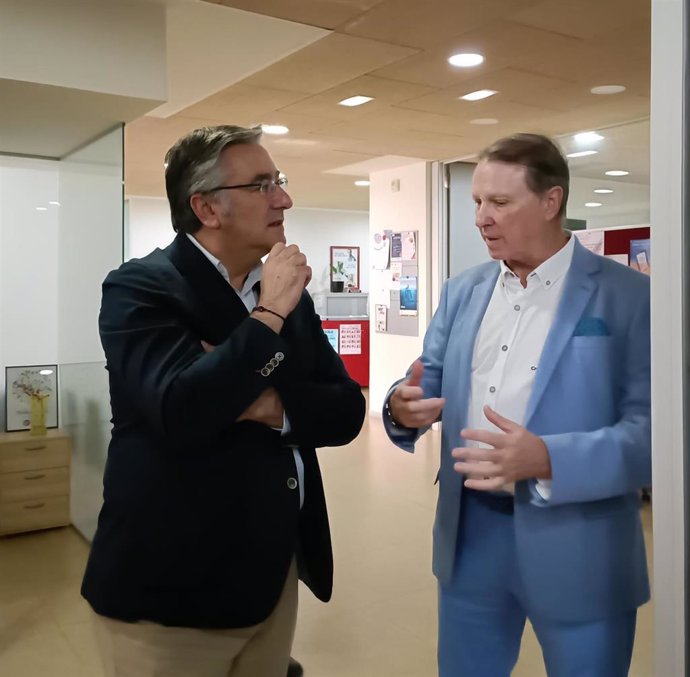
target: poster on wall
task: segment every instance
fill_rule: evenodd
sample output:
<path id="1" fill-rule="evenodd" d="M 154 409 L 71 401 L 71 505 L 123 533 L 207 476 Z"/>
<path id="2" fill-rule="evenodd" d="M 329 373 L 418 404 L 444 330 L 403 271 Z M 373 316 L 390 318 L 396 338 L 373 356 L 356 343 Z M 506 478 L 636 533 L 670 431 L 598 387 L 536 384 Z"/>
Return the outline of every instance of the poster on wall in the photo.
<path id="1" fill-rule="evenodd" d="M 371 252 L 372 258 L 372 267 L 376 270 L 386 270 L 389 266 L 390 240 L 384 232 L 377 232 L 373 234 L 373 239 Z"/>
<path id="2" fill-rule="evenodd" d="M 402 260 L 407 261 L 415 261 L 417 257 L 416 248 L 416 231 L 402 231 Z"/>
<path id="3" fill-rule="evenodd" d="M 331 283 L 343 281 L 344 290 L 352 289 L 359 290 L 359 256 L 360 248 L 357 246 L 330 246 L 330 259 Z"/>
<path id="4" fill-rule="evenodd" d="M 362 353 L 361 334 L 361 324 L 340 324 L 340 348 L 339 353 L 342 355 L 359 355 Z"/>
<path id="5" fill-rule="evenodd" d="M 58 427 L 58 401 L 57 378 L 57 365 L 39 365 L 35 366 L 20 366 L 6 367 L 6 395 L 5 399 L 6 409 L 6 432 L 26 430 L 31 429 L 32 408 L 41 407 L 45 414 L 45 428 L 54 428 Z"/>
<path id="6" fill-rule="evenodd" d="M 400 279 L 402 275 L 402 261 L 391 261 L 391 284 L 390 288 L 393 290 L 400 290 Z"/>
<path id="7" fill-rule="evenodd" d="M 387 332 L 387 307 L 384 305 L 375 305 L 375 324 L 377 332 Z"/>
<path id="8" fill-rule="evenodd" d="M 398 261 L 402 260 L 402 250 L 403 246 L 402 241 L 402 233 L 398 232 L 393 232 L 391 236 L 391 252 L 390 256 L 392 261 Z"/>
<path id="9" fill-rule="evenodd" d="M 630 240 L 630 247 L 629 266 L 645 274 L 649 275 L 651 271 L 651 262 L 650 239 Z"/>
<path id="10" fill-rule="evenodd" d="M 339 346 L 338 344 L 339 332 L 337 328 L 324 328 L 323 330 L 331 346 L 337 354 Z"/>
<path id="11" fill-rule="evenodd" d="M 416 316 L 418 313 L 417 276 L 401 276 L 400 281 L 400 315 Z"/>
<path id="12" fill-rule="evenodd" d="M 584 247 L 597 254 L 602 255 L 604 254 L 604 231 L 597 231 L 579 230 L 572 233 L 580 242 Z"/>

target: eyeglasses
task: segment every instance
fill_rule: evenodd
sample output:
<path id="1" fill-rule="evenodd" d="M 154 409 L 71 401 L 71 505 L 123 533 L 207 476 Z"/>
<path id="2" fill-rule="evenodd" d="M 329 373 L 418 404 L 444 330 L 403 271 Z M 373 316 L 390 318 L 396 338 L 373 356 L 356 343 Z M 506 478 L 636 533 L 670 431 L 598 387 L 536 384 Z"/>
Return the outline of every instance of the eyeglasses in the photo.
<path id="1" fill-rule="evenodd" d="M 219 186 L 203 192 L 207 194 L 223 190 L 255 188 L 259 193 L 266 194 L 274 193 L 278 187 L 285 188 L 288 184 L 288 180 L 286 176 L 281 176 L 276 179 L 265 178 L 258 182 L 246 184 L 223 186 Z"/>

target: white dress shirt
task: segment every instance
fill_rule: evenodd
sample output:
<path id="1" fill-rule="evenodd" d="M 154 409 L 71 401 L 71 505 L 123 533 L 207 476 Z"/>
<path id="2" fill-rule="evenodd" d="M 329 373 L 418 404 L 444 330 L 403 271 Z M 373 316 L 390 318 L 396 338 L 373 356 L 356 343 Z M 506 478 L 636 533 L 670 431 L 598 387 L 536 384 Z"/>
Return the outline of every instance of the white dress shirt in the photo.
<path id="1" fill-rule="evenodd" d="M 221 261 L 208 251 L 191 235 L 187 233 L 189 240 L 200 250 L 236 293 L 250 314 L 258 303 L 258 294 L 254 287 L 261 280 L 263 263 L 259 262 L 256 267 L 251 270 L 241 290 L 238 290 L 231 286 L 229 273 Z M 292 446 L 298 478 L 298 484 L 301 508 L 304 502 L 304 465 L 297 447 Z M 284 437 L 292 430 L 286 414 L 284 411 L 282 429 L 278 429 Z"/>
<path id="2" fill-rule="evenodd" d="M 467 421 L 467 428 L 500 431 L 484 417 L 483 408 L 486 404 L 503 416 L 521 425 L 525 424 L 525 415 L 545 341 L 553 323 L 563 292 L 565 278 L 571 264 L 574 250 L 574 240 L 572 235 L 565 246 L 531 273 L 525 289 L 516 275 L 502 262 L 499 276 L 475 340 L 472 362 L 471 391 Z M 537 480 L 536 489 L 546 501 L 550 498 L 551 480 Z M 489 447 L 483 444 L 468 441 L 467 446 Z M 514 492 L 513 484 L 504 486 L 505 491 Z"/>

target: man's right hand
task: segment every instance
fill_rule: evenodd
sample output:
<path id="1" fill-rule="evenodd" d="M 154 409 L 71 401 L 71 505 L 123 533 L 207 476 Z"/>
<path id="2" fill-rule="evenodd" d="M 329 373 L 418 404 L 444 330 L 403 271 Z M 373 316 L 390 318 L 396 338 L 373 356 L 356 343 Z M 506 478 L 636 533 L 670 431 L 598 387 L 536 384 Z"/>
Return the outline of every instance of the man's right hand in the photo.
<path id="1" fill-rule="evenodd" d="M 307 264 L 306 256 L 302 253 L 296 245 L 287 246 L 282 243 L 277 243 L 271 250 L 263 267 L 259 305 L 276 312 L 286 318 L 298 304 L 304 289 L 311 279 L 312 270 Z"/>
<path id="2" fill-rule="evenodd" d="M 445 403 L 445 398 L 424 398 L 424 394 L 420 385 L 424 369 L 423 365 L 419 359 L 413 363 L 410 377 L 398 385 L 391 396 L 389 402 L 389 408 L 394 423 L 410 428 L 419 428 L 429 426 L 438 419 Z"/>

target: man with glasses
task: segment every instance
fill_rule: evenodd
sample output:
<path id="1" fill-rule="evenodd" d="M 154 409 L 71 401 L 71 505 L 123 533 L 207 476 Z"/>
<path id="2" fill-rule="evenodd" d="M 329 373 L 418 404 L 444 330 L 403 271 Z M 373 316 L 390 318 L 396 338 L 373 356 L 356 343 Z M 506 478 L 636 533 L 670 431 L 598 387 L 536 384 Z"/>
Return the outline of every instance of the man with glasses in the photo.
<path id="1" fill-rule="evenodd" d="M 332 556 L 327 514 L 315 447 L 347 444 L 358 434 L 364 418 L 364 399 L 326 339 L 306 288 L 312 272 L 298 246 L 285 244 L 283 216 L 293 203 L 285 190 L 287 183 L 260 142 L 261 129 L 223 126 L 196 130 L 178 141 L 166 155 L 166 186 L 176 238 L 170 246 L 124 264 L 105 279 L 99 326 L 109 374 L 114 424 L 104 479 L 104 503 L 81 590 L 95 612 L 95 629 L 108 676 L 134 677 L 282 677 L 286 675 L 296 620 L 298 575 L 321 600 L 328 601 L 332 586 Z"/>

